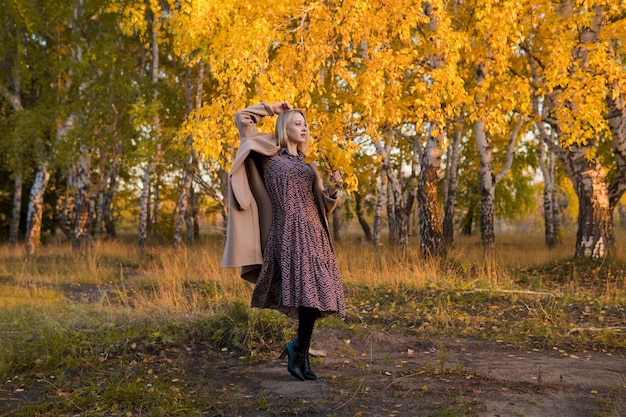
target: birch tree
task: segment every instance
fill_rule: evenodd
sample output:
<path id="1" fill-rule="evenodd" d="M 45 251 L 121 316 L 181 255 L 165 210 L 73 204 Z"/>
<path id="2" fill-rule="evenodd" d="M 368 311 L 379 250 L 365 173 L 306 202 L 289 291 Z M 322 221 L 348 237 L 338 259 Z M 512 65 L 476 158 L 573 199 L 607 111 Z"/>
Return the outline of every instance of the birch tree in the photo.
<path id="1" fill-rule="evenodd" d="M 623 137 L 619 133 L 622 124 L 619 103 L 623 100 L 625 88 L 622 59 L 624 52 L 624 17 L 622 11 L 626 5 L 623 1 L 617 3 L 598 1 L 588 5 L 562 0 L 559 4 L 541 3 L 531 14 L 535 29 L 524 44 L 536 71 L 535 78 L 538 82 L 534 87 L 545 108 L 541 122 L 546 130 L 555 133 L 549 136 L 544 134 L 544 141 L 558 157 L 573 185 L 579 200 L 577 234 L 575 252 L 576 256 L 603 257 L 615 251 L 611 201 L 616 202 L 623 193 Z M 609 193 L 609 184 L 606 175 L 608 161 L 600 157 L 600 151 L 611 136 L 615 176 L 612 200 Z"/>
<path id="2" fill-rule="evenodd" d="M 443 191 L 444 203 L 443 238 L 447 245 L 453 246 L 454 240 L 454 235 L 456 210 L 457 204 L 456 204 L 458 184 L 458 168 L 460 161 L 460 156 L 461 140 L 463 136 L 464 130 L 462 119 L 460 118 L 451 123 L 451 142 L 447 150 L 446 167 Z"/>
<path id="3" fill-rule="evenodd" d="M 24 70 L 27 66 L 25 53 L 24 34 L 33 28 L 35 23 L 31 19 L 35 19 L 32 2 L 18 4 L 11 4 L 5 9 L 3 14 L 1 48 L 2 54 L 1 59 L 4 67 L 11 70 L 4 72 L 0 86 L 0 95 L 7 104 L 5 112 L 20 116 L 24 110 L 22 102 L 22 87 L 24 75 Z M 16 130 L 11 128 L 12 123 L 7 120 L 6 130 L 3 132 L 2 149 L 8 157 L 6 163 L 13 174 L 13 200 L 9 236 L 9 242 L 14 245 L 18 243 L 21 211 L 25 159 L 20 151 L 19 141 L 21 141 Z"/>
<path id="4" fill-rule="evenodd" d="M 187 243 L 190 244 L 193 234 L 190 234 L 191 230 L 191 225 L 189 221 L 189 207 L 194 175 L 198 167 L 198 155 L 194 145 L 194 137 L 192 133 L 189 133 L 185 141 L 185 150 L 183 171 L 183 175 L 178 202 L 178 213 L 176 218 L 174 234 L 174 248 L 178 249 L 182 243 L 183 224 L 187 224 L 187 230 L 188 234 Z M 204 75 L 204 64 L 201 60 L 198 64 L 196 85 L 195 92 L 195 100 L 193 100 L 194 95 L 191 84 L 192 82 L 191 67 L 187 67 L 186 84 L 186 101 L 189 114 L 194 109 L 199 110 L 202 106 L 202 98 Z"/>
<path id="5" fill-rule="evenodd" d="M 3 98 L 12 105 L 14 139 L 19 140 L 25 156 L 29 152 L 29 159 L 18 159 L 22 167 L 15 166 L 17 178 L 24 174 L 24 167 L 35 166 L 34 182 L 30 189 L 25 242 L 27 253 L 32 254 L 40 243 L 43 209 L 43 197 L 51 174 L 62 150 L 62 141 L 73 123 L 64 106 L 64 99 L 67 92 L 67 63 L 64 59 L 62 46 L 67 45 L 67 38 L 58 29 L 69 21 L 71 9 L 66 2 L 41 2 L 34 0 L 23 2 L 12 2 L 3 10 L 7 25 L 6 30 L 13 30 L 14 38 L 5 38 L 3 58 L 10 70 L 5 73 L 0 88 Z M 16 181 L 14 204 L 19 204 L 17 196 L 21 193 L 21 181 Z M 13 212 L 18 213 L 15 206 Z"/>

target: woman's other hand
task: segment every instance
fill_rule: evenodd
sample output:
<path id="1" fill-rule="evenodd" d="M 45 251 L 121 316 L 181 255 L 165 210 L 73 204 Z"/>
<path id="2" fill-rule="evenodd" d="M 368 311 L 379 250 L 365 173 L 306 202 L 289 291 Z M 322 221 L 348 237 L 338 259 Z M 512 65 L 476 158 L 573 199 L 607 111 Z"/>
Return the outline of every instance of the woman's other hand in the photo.
<path id="1" fill-rule="evenodd" d="M 341 187 L 343 184 L 343 179 L 340 172 L 337 170 L 334 171 L 330 173 L 330 178 L 331 184 Z"/>
<path id="2" fill-rule="evenodd" d="M 270 107 L 275 114 L 279 114 L 286 111 L 291 110 L 293 107 L 287 102 L 278 102 L 276 103 L 270 104 Z"/>

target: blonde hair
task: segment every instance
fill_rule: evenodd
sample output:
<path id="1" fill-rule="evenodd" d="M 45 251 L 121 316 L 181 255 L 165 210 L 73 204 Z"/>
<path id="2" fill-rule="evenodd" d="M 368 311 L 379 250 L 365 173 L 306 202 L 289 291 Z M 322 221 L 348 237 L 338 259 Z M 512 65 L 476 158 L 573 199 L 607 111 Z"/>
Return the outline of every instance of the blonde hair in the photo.
<path id="1" fill-rule="evenodd" d="M 306 122 L 308 127 L 307 119 L 303 109 L 291 109 L 283 112 L 279 114 L 276 123 L 275 130 L 275 134 L 281 147 L 287 148 L 287 144 L 288 138 L 287 132 L 289 124 L 294 115 L 298 113 L 304 118 L 305 124 Z M 310 131 L 307 131 L 307 135 L 306 139 L 304 143 L 298 143 L 297 148 L 300 152 L 306 155 L 306 153 L 310 144 Z"/>

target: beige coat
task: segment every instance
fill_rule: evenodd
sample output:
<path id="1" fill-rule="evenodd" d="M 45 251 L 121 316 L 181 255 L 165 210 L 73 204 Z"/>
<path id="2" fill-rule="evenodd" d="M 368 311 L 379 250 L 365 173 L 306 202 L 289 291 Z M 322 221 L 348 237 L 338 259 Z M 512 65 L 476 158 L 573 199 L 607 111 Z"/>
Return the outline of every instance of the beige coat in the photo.
<path id="1" fill-rule="evenodd" d="M 240 267 L 240 277 L 255 283 L 263 263 L 262 252 L 271 226 L 272 216 L 272 205 L 260 174 L 257 169 L 253 159 L 248 157 L 252 151 L 267 156 L 272 156 L 280 149 L 277 138 L 273 135 L 257 131 L 256 124 L 262 117 L 275 115 L 267 103 L 261 103 L 247 108 L 236 113 L 235 121 L 240 137 L 240 145 L 232 167 L 229 173 L 228 218 L 226 241 L 222 261 L 222 267 Z M 317 169 L 313 166 L 315 172 L 314 193 L 328 233 L 328 226 L 326 215 L 334 209 L 338 200 L 330 196 L 329 189 L 325 189 Z"/>

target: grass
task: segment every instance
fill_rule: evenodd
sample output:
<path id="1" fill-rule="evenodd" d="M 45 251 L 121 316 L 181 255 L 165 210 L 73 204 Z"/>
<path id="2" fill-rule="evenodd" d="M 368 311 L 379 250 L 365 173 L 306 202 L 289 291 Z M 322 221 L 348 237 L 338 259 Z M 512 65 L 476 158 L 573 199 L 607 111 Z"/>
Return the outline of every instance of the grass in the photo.
<path id="1" fill-rule="evenodd" d="M 246 363 L 261 360 L 291 337 L 295 325 L 278 312 L 248 309 L 251 286 L 239 278 L 236 271 L 220 268 L 222 240 L 214 239 L 178 252 L 160 246 L 140 254 L 132 244 L 108 241 L 78 252 L 63 244 L 46 245 L 30 258 L 19 248 L 0 246 L 0 414 L 9 416 L 98 415 L 188 416 L 201 415 L 198 410 L 214 410 L 217 414 L 249 407 L 263 409 L 262 399 L 252 403 L 234 401 L 229 387 L 217 388 L 196 369 L 188 369 L 190 361 L 200 367 L 208 358 L 193 355 L 234 354 Z M 564 246 L 551 251 L 544 249 L 540 237 L 504 235 L 492 258 L 486 259 L 477 238 L 461 238 L 446 261 L 423 260 L 415 247 L 401 253 L 389 248 L 376 249 L 348 240 L 336 246 L 350 308 L 345 319 L 328 318 L 321 321 L 322 326 L 346 327 L 357 333 L 373 329 L 412 334 L 419 338 L 474 338 L 490 340 L 517 348 L 626 350 L 626 332 L 615 329 L 626 324 L 626 259 L 618 258 L 597 261 L 572 259 L 572 248 Z M 473 404 L 462 402 L 449 407 L 467 412 Z M 7 392 L 22 393 L 22 399 L 8 400 Z M 623 240 L 618 242 L 618 253 L 625 254 Z M 444 358 L 433 366 L 445 370 Z"/>

